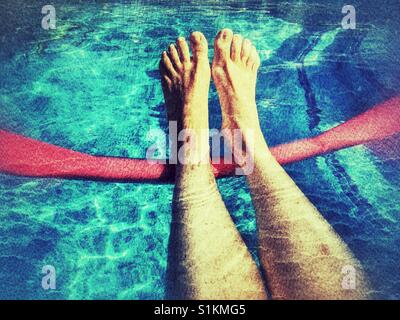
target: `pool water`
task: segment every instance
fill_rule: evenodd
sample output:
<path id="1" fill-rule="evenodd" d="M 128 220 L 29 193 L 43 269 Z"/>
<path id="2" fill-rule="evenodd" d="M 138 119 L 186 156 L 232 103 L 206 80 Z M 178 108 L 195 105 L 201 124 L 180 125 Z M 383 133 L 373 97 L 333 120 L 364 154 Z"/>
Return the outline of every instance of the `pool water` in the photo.
<path id="1" fill-rule="evenodd" d="M 131 1 L 107 2 L 53 1 L 57 14 L 57 29 L 48 31 L 41 29 L 41 1 L 18 1 L 1 1 L 0 52 L 0 128 L 89 154 L 144 158 L 146 149 L 154 143 L 147 134 L 150 130 L 167 126 L 157 67 L 160 54 L 176 37 L 197 30 L 202 31 L 210 42 L 210 59 L 213 55 L 212 39 L 220 28 L 229 27 L 251 39 L 258 48 L 262 60 L 257 90 L 257 100 L 263 131 L 271 146 L 320 133 L 341 123 L 400 92 L 400 36 L 399 7 L 397 1 L 352 1 L 357 11 L 357 29 L 344 31 L 340 25 L 342 1 L 298 1 L 287 3 L 272 1 Z M 131 184 L 20 178 L 0 174 L 0 299 L 164 299 L 167 250 L 171 216 L 172 185 Z M 400 299 L 400 169 L 400 136 L 383 141 L 348 149 L 287 166 L 286 169 L 361 261 L 372 283 L 376 298 Z M 232 177 L 219 180 L 220 189 L 236 224 L 252 253 L 256 258 L 255 217 L 245 179 Z M 210 95 L 210 123 L 213 128 L 219 128 L 221 118 L 217 95 L 213 86 Z M 56 290 L 44 290 L 41 284 L 45 264 L 56 268 Z"/>

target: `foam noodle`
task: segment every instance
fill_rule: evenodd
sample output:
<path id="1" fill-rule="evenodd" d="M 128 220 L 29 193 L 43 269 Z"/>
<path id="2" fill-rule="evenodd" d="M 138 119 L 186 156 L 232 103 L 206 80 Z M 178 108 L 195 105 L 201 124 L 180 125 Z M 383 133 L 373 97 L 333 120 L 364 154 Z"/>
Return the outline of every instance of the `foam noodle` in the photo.
<path id="1" fill-rule="evenodd" d="M 162 182 L 173 181 L 174 173 L 174 166 L 155 161 L 150 163 L 147 159 L 135 159 L 94 156 L 63 148 L 5 131 L 0 129 L 0 172 L 13 175 L 31 177 L 76 179 L 135 182 Z M 400 132 L 400 96 L 382 103 L 334 128 L 314 137 L 295 141 L 271 148 L 271 151 L 280 164 L 288 164 L 333 151 L 385 138 Z M 233 175 L 235 170 L 235 165 L 224 164 L 221 159 L 221 164 L 213 164 L 214 172 L 217 177 Z"/>

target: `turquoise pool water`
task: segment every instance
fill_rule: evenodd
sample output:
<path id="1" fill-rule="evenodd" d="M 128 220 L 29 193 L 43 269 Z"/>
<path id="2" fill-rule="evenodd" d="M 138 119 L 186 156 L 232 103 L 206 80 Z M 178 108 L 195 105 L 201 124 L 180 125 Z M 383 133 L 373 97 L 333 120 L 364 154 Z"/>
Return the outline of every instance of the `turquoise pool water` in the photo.
<path id="1" fill-rule="evenodd" d="M 310 136 L 333 127 L 399 92 L 400 88 L 398 52 L 400 48 L 398 6 L 395 1 L 384 1 L 378 6 L 372 1 L 354 2 L 358 19 L 357 30 L 341 30 L 341 1 L 301 1 L 290 3 L 255 1 L 161 1 L 103 2 L 53 1 L 57 14 L 57 30 L 41 30 L 41 1 L 1 1 L 1 21 L 7 21 L 0 28 L 0 127 L 54 144 L 93 154 L 129 157 L 145 157 L 145 150 L 154 142 L 146 136 L 150 129 L 166 127 L 166 118 L 157 69 L 160 53 L 178 36 L 199 29 L 211 41 L 220 28 L 228 27 L 250 38 L 259 50 L 262 60 L 257 91 L 257 100 L 262 126 L 270 146 Z M 172 185 L 128 184 L 19 178 L 0 174 L 0 298 L 35 299 L 160 299 L 164 297 L 166 263 L 172 193 Z M 370 278 L 378 298 L 400 299 L 400 275 L 398 269 L 400 258 L 400 138 L 395 137 L 382 142 L 356 147 L 288 166 L 287 170 L 360 259 Z M 236 223 L 251 251 L 256 256 L 254 210 L 243 178 L 226 178 L 219 181 L 220 189 Z M 56 268 L 57 289 L 45 291 L 41 286 L 43 265 L 52 265 Z M 210 96 L 210 121 L 212 127 L 218 128 L 220 121 L 219 103 L 213 87 Z"/>

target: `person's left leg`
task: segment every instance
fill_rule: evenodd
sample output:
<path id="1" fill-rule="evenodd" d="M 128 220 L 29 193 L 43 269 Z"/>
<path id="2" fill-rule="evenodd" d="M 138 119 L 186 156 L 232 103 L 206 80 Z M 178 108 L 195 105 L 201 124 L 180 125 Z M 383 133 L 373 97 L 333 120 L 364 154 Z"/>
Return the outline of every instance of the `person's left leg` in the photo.
<path id="1" fill-rule="evenodd" d="M 207 41 L 201 33 L 195 31 L 190 38 L 193 56 L 190 57 L 188 45 L 182 37 L 178 39 L 176 45 L 170 45 L 168 53 L 164 51 L 160 64 L 162 83 L 169 120 L 178 122 L 178 128 L 188 131 L 180 147 L 185 151 L 176 168 L 176 183 L 174 193 L 171 232 L 169 249 L 167 297 L 177 299 L 265 299 L 266 295 L 264 285 L 258 269 L 234 224 L 225 206 L 217 187 L 210 163 L 208 139 L 208 94 L 210 82 L 210 69 L 208 55 Z"/>
<path id="2" fill-rule="evenodd" d="M 223 124 L 224 130 L 241 130 L 244 143 L 252 141 L 253 148 L 247 157 L 253 160 L 254 170 L 247 175 L 249 187 L 256 212 L 259 241 L 259 253 L 261 265 L 267 278 L 269 288 L 272 299 L 364 299 L 369 297 L 370 291 L 369 285 L 361 265 L 343 241 L 271 154 L 261 130 L 258 118 L 256 102 L 256 87 L 257 71 L 261 61 L 255 48 L 250 42 L 239 35 L 234 35 L 231 29 L 223 29 L 217 36 L 215 40 L 213 68 L 213 78 L 221 101 Z M 357 270 L 357 287 L 355 281 L 343 275 L 342 270 L 354 270 L 354 278 Z M 343 286 L 343 279 L 349 279 L 353 288 Z"/>

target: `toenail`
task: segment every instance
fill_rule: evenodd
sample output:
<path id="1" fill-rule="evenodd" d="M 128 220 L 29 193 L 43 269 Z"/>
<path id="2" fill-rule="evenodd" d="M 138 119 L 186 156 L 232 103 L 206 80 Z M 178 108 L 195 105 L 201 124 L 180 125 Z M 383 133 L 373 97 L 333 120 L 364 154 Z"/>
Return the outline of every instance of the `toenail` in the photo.
<path id="1" fill-rule="evenodd" d="M 185 40 L 185 38 L 183 37 L 178 37 L 177 41 L 178 40 L 180 42 L 186 41 Z"/>
<path id="2" fill-rule="evenodd" d="M 201 40 L 201 36 L 199 32 L 193 32 L 191 35 L 192 39 L 199 41 Z"/>
<path id="3" fill-rule="evenodd" d="M 232 31 L 229 29 L 223 29 L 222 31 L 222 35 L 223 39 L 225 39 L 229 36 L 227 35 Z"/>

